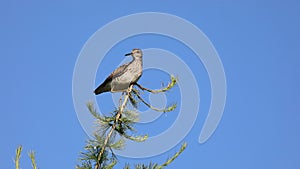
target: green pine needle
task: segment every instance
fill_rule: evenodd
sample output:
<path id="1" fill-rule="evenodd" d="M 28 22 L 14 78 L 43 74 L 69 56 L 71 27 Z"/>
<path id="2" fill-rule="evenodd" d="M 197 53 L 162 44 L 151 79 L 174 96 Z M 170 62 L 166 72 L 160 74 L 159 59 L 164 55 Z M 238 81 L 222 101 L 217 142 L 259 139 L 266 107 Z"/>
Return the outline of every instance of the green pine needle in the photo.
<path id="1" fill-rule="evenodd" d="M 129 96 L 129 100 L 132 105 L 134 108 L 138 108 L 138 102 L 132 95 L 131 93 Z"/>
<path id="2" fill-rule="evenodd" d="M 22 150 L 22 146 L 21 145 L 17 148 L 16 152 L 15 163 L 15 169 L 19 169 L 20 165 L 20 159 Z"/>
<path id="3" fill-rule="evenodd" d="M 123 149 L 125 145 L 125 140 L 123 139 L 119 139 L 118 141 L 112 144 L 110 144 L 110 147 L 114 149 L 119 150 Z"/>
<path id="4" fill-rule="evenodd" d="M 92 102 L 88 102 L 87 105 L 87 107 L 90 113 L 97 119 L 101 119 L 100 113 L 99 115 L 98 113 L 94 107 L 93 103 Z"/>
<path id="5" fill-rule="evenodd" d="M 29 152 L 28 154 L 31 160 L 32 166 L 33 169 L 37 169 L 37 165 L 35 159 L 35 152 L 33 151 Z"/>
<path id="6" fill-rule="evenodd" d="M 170 158 L 163 164 L 156 169 L 161 169 L 166 166 L 170 164 L 172 162 L 186 149 L 187 145 L 187 143 L 184 143 L 181 147 L 179 151 L 178 152 L 174 154 L 174 156 Z"/>
<path id="7" fill-rule="evenodd" d="M 164 114 L 166 112 L 170 112 L 176 109 L 177 108 L 177 104 L 173 104 L 164 109 L 163 110 Z"/>
<path id="8" fill-rule="evenodd" d="M 110 116 L 105 116 L 98 113 L 91 102 L 87 103 L 87 108 L 97 121 L 98 130 L 96 130 L 94 134 L 94 138 L 88 141 L 85 147 L 85 152 L 81 153 L 81 157 L 82 164 L 75 167 L 78 169 L 90 169 L 94 168 L 99 169 L 112 169 L 118 162 L 113 150 L 120 150 L 124 148 L 125 144 L 125 139 L 131 140 L 137 142 L 141 142 L 145 141 L 148 137 L 148 135 L 141 136 L 133 135 L 131 134 L 135 132 L 134 124 L 139 121 L 138 113 L 134 111 L 130 110 L 126 106 L 129 101 L 135 109 L 140 101 L 150 108 L 158 112 L 169 112 L 174 110 L 177 106 L 176 103 L 161 109 L 155 107 L 148 103 L 141 97 L 139 89 L 153 93 L 159 93 L 168 91 L 174 87 L 177 83 L 178 79 L 171 75 L 170 79 L 171 79 L 167 86 L 160 89 L 155 90 L 151 90 L 146 88 L 138 84 L 134 84 L 129 87 L 125 95 L 126 96 L 122 95 L 120 99 L 120 106 L 116 110 L 112 112 Z M 167 160 L 164 164 L 160 165 L 156 163 L 143 164 L 139 164 L 135 165 L 135 169 L 161 169 L 169 164 L 177 158 L 182 152 L 185 149 L 186 145 L 185 143 L 178 152 L 172 157 Z M 124 168 L 126 169 L 130 169 L 130 165 L 126 164 Z M 133 88 L 133 85 L 137 86 L 138 88 Z M 116 138 L 120 138 L 116 142 Z"/>
<path id="9" fill-rule="evenodd" d="M 148 135 L 140 136 L 130 136 L 126 134 L 123 135 L 123 136 L 128 139 L 134 141 L 139 142 L 143 142 L 148 139 Z"/>
<path id="10" fill-rule="evenodd" d="M 102 168 L 104 169 L 112 169 L 117 163 L 117 161 L 115 160 L 113 161 L 109 164 L 106 166 Z"/>

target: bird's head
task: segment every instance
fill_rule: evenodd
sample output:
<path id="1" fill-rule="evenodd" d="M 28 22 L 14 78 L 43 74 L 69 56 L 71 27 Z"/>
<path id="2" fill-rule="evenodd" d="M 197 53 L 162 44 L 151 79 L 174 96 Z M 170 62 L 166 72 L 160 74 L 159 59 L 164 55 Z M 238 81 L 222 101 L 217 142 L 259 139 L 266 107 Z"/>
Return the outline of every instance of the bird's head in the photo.
<path id="1" fill-rule="evenodd" d="M 133 49 L 131 53 L 125 54 L 125 56 L 129 56 L 130 55 L 134 58 L 142 58 L 142 56 L 143 54 L 141 49 Z"/>

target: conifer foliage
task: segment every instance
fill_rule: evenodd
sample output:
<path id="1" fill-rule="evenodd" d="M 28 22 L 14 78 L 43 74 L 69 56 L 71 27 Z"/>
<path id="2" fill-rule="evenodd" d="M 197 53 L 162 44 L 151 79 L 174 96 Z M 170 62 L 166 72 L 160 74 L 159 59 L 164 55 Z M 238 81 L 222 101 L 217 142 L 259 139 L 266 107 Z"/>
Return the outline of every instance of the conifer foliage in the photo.
<path id="1" fill-rule="evenodd" d="M 120 150 L 124 148 L 126 139 L 138 142 L 144 142 L 148 137 L 148 135 L 135 135 L 136 131 L 133 125 L 138 122 L 138 112 L 136 112 L 139 103 L 142 103 L 157 112 L 168 112 L 173 111 L 176 107 L 176 103 L 162 109 L 157 108 L 146 102 L 141 95 L 141 91 L 144 91 L 152 93 L 157 93 L 166 92 L 173 88 L 177 83 L 177 79 L 171 75 L 171 81 L 167 86 L 156 90 L 152 90 L 144 87 L 137 83 L 130 85 L 126 92 L 120 97 L 120 105 L 116 110 L 112 112 L 110 116 L 100 115 L 94 107 L 92 103 L 88 103 L 87 107 L 89 111 L 94 117 L 96 119 L 97 129 L 94 133 L 93 138 L 88 140 L 83 152 L 80 155 L 80 164 L 76 166 L 76 169 L 111 169 L 119 162 L 113 150 Z M 162 169 L 175 160 L 185 149 L 187 145 L 185 142 L 181 147 L 179 151 L 169 158 L 163 164 L 159 164 L 150 162 L 149 164 L 136 164 L 132 167 L 136 169 Z M 16 151 L 15 164 L 15 169 L 20 169 L 20 159 L 22 151 L 22 146 L 19 146 Z M 27 154 L 31 160 L 32 166 L 33 169 L 38 169 L 35 158 L 35 153 L 32 151 Z M 135 110 L 128 109 L 127 103 L 131 103 Z M 125 164 L 124 169 L 131 169 L 130 164 Z"/>
<path id="2" fill-rule="evenodd" d="M 161 109 L 155 107 L 145 101 L 141 95 L 141 91 L 144 91 L 152 93 L 156 93 L 167 92 L 177 84 L 177 79 L 171 75 L 171 81 L 167 86 L 160 89 L 154 90 L 149 89 L 144 87 L 137 83 L 130 85 L 126 92 L 122 95 L 120 99 L 120 103 L 119 107 L 108 116 L 100 115 L 95 109 L 92 103 L 88 103 L 87 107 L 96 120 L 97 128 L 92 139 L 88 140 L 85 147 L 85 151 L 81 153 L 81 165 L 77 165 L 76 169 L 112 169 L 116 165 L 118 161 L 116 155 L 114 154 L 114 150 L 119 150 L 124 148 L 126 139 L 128 139 L 137 142 L 141 142 L 145 141 L 148 137 L 148 135 L 135 135 L 136 131 L 134 125 L 138 120 L 138 113 L 134 110 L 130 110 L 126 104 L 131 103 L 133 107 L 138 108 L 138 103 L 140 102 L 152 109 L 159 112 L 170 112 L 176 108 L 176 104 L 173 104 L 165 108 Z M 162 169 L 173 161 L 183 152 L 186 147 L 186 144 L 183 144 L 178 152 L 164 163 L 159 165 L 155 163 L 143 164 L 137 164 L 133 167 L 136 169 Z M 130 169 L 130 164 L 126 164 L 123 169 Z"/>

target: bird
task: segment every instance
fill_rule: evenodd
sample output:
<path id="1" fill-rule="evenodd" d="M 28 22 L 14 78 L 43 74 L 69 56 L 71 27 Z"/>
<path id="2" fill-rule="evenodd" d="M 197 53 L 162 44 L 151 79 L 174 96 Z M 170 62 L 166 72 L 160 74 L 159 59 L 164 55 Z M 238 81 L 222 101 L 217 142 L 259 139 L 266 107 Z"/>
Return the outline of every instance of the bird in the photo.
<path id="1" fill-rule="evenodd" d="M 141 49 L 132 49 L 131 53 L 128 53 L 124 55 L 127 56 L 132 56 L 132 61 L 128 63 L 122 65 L 114 70 L 105 80 L 105 81 L 94 90 L 94 95 L 98 95 L 105 92 L 123 92 L 127 90 L 130 85 L 136 83 L 140 78 L 142 76 L 143 62 L 142 60 L 143 54 Z"/>

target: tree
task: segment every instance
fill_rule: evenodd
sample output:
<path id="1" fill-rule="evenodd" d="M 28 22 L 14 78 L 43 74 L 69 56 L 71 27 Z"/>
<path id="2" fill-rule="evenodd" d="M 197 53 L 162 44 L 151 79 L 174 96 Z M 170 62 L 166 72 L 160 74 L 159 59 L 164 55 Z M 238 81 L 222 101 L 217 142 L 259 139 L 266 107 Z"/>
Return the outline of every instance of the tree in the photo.
<path id="1" fill-rule="evenodd" d="M 94 108 L 92 103 L 87 104 L 88 109 L 97 121 L 98 129 L 94 134 L 93 139 L 88 140 L 85 147 L 85 151 L 81 153 L 81 165 L 77 165 L 76 169 L 110 169 L 114 167 L 117 163 L 117 158 L 113 150 L 116 149 L 121 149 L 124 147 L 125 139 L 127 139 L 138 142 L 144 142 L 148 137 L 148 135 L 141 136 L 137 136 L 132 134 L 135 130 L 134 125 L 137 121 L 137 113 L 133 110 L 129 110 L 126 105 L 129 101 L 136 109 L 139 101 L 141 102 L 150 108 L 156 111 L 161 112 L 170 112 L 176 108 L 176 104 L 173 104 L 163 109 L 159 109 L 155 107 L 148 103 L 142 98 L 140 90 L 149 92 L 153 93 L 157 93 L 166 92 L 176 85 L 177 79 L 171 76 L 171 82 L 165 87 L 161 89 L 156 90 L 152 90 L 144 87 L 137 83 L 130 85 L 124 95 L 120 99 L 120 104 L 118 108 L 110 114 L 112 116 L 104 116 L 99 114 Z M 170 158 L 164 163 L 160 165 L 155 163 L 143 164 L 139 164 L 135 165 L 135 169 L 160 169 L 166 166 L 176 159 L 184 150 L 187 144 L 183 144 L 181 148 L 174 156 Z M 130 165 L 126 164 L 124 168 L 126 169 L 130 169 Z"/>
<path id="2" fill-rule="evenodd" d="M 95 131 L 93 138 L 88 140 L 84 152 L 81 152 L 81 159 L 80 157 L 81 164 L 76 166 L 76 169 L 112 169 L 118 162 L 113 150 L 116 149 L 120 149 L 124 148 L 125 139 L 127 139 L 138 142 L 144 142 L 148 137 L 148 135 L 140 136 L 134 135 L 135 130 L 134 125 L 138 120 L 138 113 L 133 110 L 128 109 L 126 105 L 129 101 L 136 109 L 138 106 L 138 102 L 140 102 L 152 109 L 159 112 L 168 112 L 172 111 L 176 108 L 176 104 L 173 104 L 163 109 L 157 108 L 146 102 L 142 97 L 140 90 L 152 93 L 159 93 L 168 91 L 177 84 L 177 79 L 171 76 L 171 82 L 167 86 L 157 90 L 152 90 L 144 87 L 137 83 L 130 85 L 124 95 L 121 95 L 119 107 L 108 116 L 101 115 L 97 112 L 92 103 L 87 103 L 87 108 L 97 121 L 97 126 L 98 130 Z M 163 164 L 159 164 L 150 162 L 149 164 L 137 164 L 133 167 L 136 169 L 161 169 L 168 165 L 178 157 L 185 149 L 187 145 L 185 142 L 181 147 L 179 151 L 169 158 Z M 22 150 L 22 146 L 19 146 L 16 151 L 15 164 L 15 169 L 20 169 L 20 159 Z M 31 160 L 33 169 L 37 169 L 37 165 L 35 159 L 35 153 L 32 151 L 28 153 Z M 126 164 L 123 169 L 130 169 L 130 165 Z"/>

